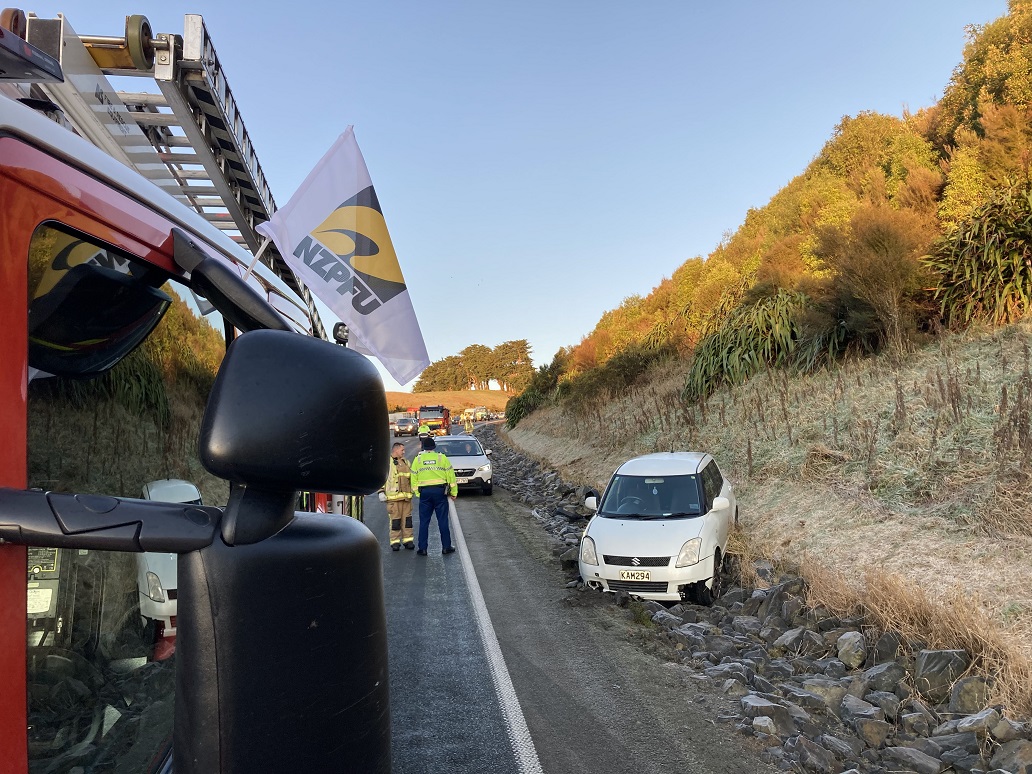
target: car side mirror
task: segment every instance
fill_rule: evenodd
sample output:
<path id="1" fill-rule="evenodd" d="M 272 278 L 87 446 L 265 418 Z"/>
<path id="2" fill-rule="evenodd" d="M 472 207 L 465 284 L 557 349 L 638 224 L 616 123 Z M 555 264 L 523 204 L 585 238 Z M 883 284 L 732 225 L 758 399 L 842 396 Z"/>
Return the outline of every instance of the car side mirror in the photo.
<path id="1" fill-rule="evenodd" d="M 485 451 L 485 455 L 488 456 L 492 455 L 492 450 L 490 449 L 486 449 Z"/>
<path id="2" fill-rule="evenodd" d="M 712 506 L 712 510 L 726 510 L 730 508 L 730 502 L 727 498 L 720 496 L 714 498 Z"/>
<path id="3" fill-rule="evenodd" d="M 586 508 L 592 511 L 596 511 L 598 506 L 597 499 L 595 496 L 589 496 L 585 498 L 584 505 Z"/>
<path id="4" fill-rule="evenodd" d="M 200 462 L 209 472 L 234 484 L 222 524 L 222 539 L 229 545 L 258 542 L 278 531 L 293 518 L 295 497 L 299 490 L 363 496 L 376 491 L 387 477 L 390 441 L 384 387 L 376 368 L 362 355 L 322 340 L 277 330 L 255 330 L 238 336 L 230 345 L 211 392 L 200 429 L 199 442 Z"/>

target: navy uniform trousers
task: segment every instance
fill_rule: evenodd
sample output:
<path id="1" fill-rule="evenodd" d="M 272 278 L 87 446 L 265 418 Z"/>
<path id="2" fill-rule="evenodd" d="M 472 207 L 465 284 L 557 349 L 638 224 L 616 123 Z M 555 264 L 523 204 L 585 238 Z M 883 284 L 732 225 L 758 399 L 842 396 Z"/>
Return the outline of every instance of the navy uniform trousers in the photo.
<path id="1" fill-rule="evenodd" d="M 430 520 L 432 514 L 436 514 L 443 549 L 452 547 L 452 543 L 450 531 L 447 485 L 439 485 L 419 487 L 419 514 L 420 518 L 419 525 L 417 546 L 420 551 L 427 551 Z"/>

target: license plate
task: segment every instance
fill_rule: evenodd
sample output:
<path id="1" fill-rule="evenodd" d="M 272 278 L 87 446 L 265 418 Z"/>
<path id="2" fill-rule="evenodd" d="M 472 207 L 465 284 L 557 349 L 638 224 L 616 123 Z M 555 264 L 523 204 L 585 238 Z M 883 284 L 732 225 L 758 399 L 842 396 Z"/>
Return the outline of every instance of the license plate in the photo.
<path id="1" fill-rule="evenodd" d="M 619 572 L 620 580 L 637 581 L 651 581 L 651 575 L 650 571 L 636 570 L 623 570 Z"/>
<path id="2" fill-rule="evenodd" d="M 469 479 L 465 478 L 457 478 L 456 480 L 457 484 L 467 484 Z"/>

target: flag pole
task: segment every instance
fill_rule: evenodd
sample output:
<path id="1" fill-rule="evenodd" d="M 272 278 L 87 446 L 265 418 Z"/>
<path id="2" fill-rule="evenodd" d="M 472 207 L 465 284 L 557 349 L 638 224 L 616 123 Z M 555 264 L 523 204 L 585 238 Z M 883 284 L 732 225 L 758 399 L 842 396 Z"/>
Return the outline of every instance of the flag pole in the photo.
<path id="1" fill-rule="evenodd" d="M 243 279 L 246 282 L 253 272 L 253 270 L 259 260 L 273 240 L 270 237 L 266 236 L 263 242 L 255 254 L 253 259 L 246 269 Z"/>

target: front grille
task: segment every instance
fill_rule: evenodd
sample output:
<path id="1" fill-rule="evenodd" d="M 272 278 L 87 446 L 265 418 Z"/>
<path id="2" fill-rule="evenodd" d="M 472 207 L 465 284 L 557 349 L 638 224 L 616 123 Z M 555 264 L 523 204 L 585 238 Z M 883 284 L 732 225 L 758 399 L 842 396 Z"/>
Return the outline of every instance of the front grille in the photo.
<path id="1" fill-rule="evenodd" d="M 646 567 L 663 567 L 668 566 L 671 557 L 642 557 L 616 556 L 604 555 L 603 560 L 608 565 Z"/>
<path id="2" fill-rule="evenodd" d="M 648 582 L 626 581 L 606 580 L 610 591 L 622 591 L 630 593 L 655 592 L 666 593 L 669 585 L 665 582 Z"/>
<path id="3" fill-rule="evenodd" d="M 474 476 L 475 470 L 473 469 L 455 469 L 455 476 L 462 478 L 468 478 Z"/>

